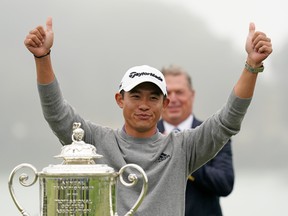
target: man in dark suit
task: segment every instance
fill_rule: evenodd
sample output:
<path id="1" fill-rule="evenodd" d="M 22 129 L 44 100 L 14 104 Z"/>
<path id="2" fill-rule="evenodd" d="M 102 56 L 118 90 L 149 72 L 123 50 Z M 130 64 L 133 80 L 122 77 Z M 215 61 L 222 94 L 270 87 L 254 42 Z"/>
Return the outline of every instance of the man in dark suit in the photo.
<path id="1" fill-rule="evenodd" d="M 187 181 L 185 215 L 188 216 L 222 216 L 222 214 L 219 197 L 223 196 L 227 196 L 232 192 L 234 181 L 234 174 L 232 157 L 231 140 L 228 141 L 228 142 L 217 155 L 211 160 L 192 174 Z M 160 132 L 165 133 L 169 133 L 173 130 L 183 130 L 198 127 L 203 122 L 195 118 L 193 111 L 193 105 L 195 97 L 195 91 L 193 88 L 191 78 L 187 72 L 178 66 L 170 66 L 161 70 L 165 77 L 170 101 L 168 106 L 162 114 L 162 119 L 159 121 L 157 126 Z"/>

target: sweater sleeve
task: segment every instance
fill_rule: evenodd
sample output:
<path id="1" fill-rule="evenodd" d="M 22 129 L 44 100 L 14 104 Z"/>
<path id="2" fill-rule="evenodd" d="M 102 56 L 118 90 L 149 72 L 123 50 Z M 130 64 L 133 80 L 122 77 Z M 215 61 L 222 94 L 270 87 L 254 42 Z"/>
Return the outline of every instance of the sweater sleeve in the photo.
<path id="1" fill-rule="evenodd" d="M 236 135 L 240 130 L 243 119 L 252 99 L 253 98 L 246 99 L 242 99 L 238 97 L 232 92 L 229 97 L 226 104 L 224 106 L 195 129 L 188 130 L 184 134 L 185 145 L 186 151 L 187 162 L 189 174 L 194 171 L 214 157 L 219 152 L 232 136 Z M 193 133 L 190 131 L 193 130 Z"/>
<path id="2" fill-rule="evenodd" d="M 63 145 L 67 144 L 71 144 L 72 140 L 71 138 L 72 132 L 72 127 L 74 122 L 83 122 L 82 118 L 78 115 L 73 107 L 67 103 L 63 96 L 61 92 L 60 86 L 56 78 L 52 83 L 44 85 L 38 84 L 38 91 L 40 99 L 43 114 L 45 119 L 48 123 L 54 134 L 58 137 L 60 141 Z M 86 130 L 88 129 L 83 129 Z"/>

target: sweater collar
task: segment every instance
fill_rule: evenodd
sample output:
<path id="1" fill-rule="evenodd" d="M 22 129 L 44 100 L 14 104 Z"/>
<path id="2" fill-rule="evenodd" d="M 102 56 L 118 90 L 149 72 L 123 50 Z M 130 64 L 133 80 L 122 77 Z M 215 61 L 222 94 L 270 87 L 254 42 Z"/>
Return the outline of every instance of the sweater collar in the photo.
<path id="1" fill-rule="evenodd" d="M 147 138 L 143 138 L 133 137 L 127 134 L 125 130 L 125 128 L 123 125 L 122 129 L 119 129 L 119 133 L 122 138 L 123 139 L 127 141 L 128 142 L 132 142 L 140 144 L 144 144 L 148 142 L 154 142 L 158 140 L 162 135 L 159 131 L 158 129 L 157 129 L 155 134 L 152 136 Z"/>

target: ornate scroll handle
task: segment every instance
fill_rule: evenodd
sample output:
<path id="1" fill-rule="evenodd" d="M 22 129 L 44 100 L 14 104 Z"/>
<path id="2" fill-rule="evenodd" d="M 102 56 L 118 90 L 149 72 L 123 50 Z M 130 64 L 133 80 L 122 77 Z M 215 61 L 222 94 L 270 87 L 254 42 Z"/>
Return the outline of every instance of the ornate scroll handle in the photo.
<path id="1" fill-rule="evenodd" d="M 124 166 L 119 170 L 120 183 L 121 182 L 124 186 L 129 187 L 131 187 L 135 185 L 138 181 L 137 175 L 135 174 L 129 174 L 128 179 L 131 182 L 126 182 L 123 178 L 122 174 L 128 167 L 132 167 L 139 171 L 142 175 L 143 179 L 143 184 L 141 192 L 136 202 L 133 206 L 125 215 L 126 216 L 133 216 L 133 215 L 137 210 L 141 204 L 147 192 L 148 186 L 148 179 L 146 174 L 144 170 L 139 166 L 135 164 L 128 164 Z"/>
<path id="2" fill-rule="evenodd" d="M 16 198 L 13 187 L 13 180 L 14 176 L 19 169 L 26 167 L 32 169 L 35 175 L 33 181 L 30 183 L 26 181 L 30 178 L 29 177 L 27 174 L 23 173 L 19 176 L 19 181 L 22 186 L 28 187 L 32 185 L 36 182 L 38 178 L 37 171 L 35 167 L 29 164 L 24 163 L 15 167 L 12 171 L 9 177 L 9 183 L 8 181 L 9 191 L 11 196 L 16 206 L 23 216 L 29 216 L 29 215 L 20 205 L 16 199 Z"/>

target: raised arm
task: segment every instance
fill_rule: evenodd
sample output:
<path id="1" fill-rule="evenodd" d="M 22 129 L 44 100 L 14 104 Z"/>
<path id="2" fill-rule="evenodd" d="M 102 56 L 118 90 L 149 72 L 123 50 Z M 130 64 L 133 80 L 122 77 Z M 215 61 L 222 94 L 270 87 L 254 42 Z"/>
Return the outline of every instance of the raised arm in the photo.
<path id="1" fill-rule="evenodd" d="M 48 16 L 46 23 L 46 28 L 45 30 L 43 26 L 39 26 L 29 32 L 24 41 L 24 43 L 26 47 L 34 56 L 35 61 L 36 65 L 37 76 L 37 80 L 39 84 L 46 84 L 50 83 L 55 79 L 54 74 L 50 57 L 50 54 L 51 48 L 53 44 L 54 34 L 52 28 L 52 18 Z"/>
<path id="2" fill-rule="evenodd" d="M 272 52 L 272 46 L 270 38 L 268 38 L 264 32 L 255 31 L 255 27 L 254 23 L 250 23 L 248 36 L 246 42 L 246 51 L 248 55 L 246 62 L 250 68 L 257 69 L 263 66 L 263 62 Z M 258 73 L 253 73 L 245 67 L 239 79 L 234 88 L 235 95 L 241 98 L 252 98 L 254 90 Z"/>

